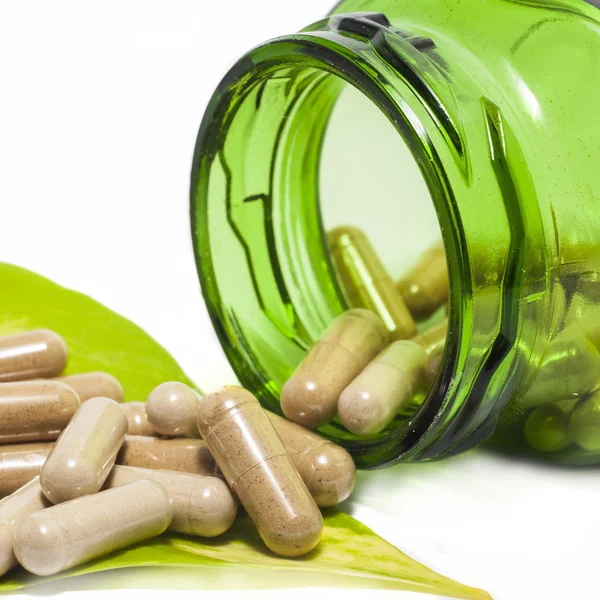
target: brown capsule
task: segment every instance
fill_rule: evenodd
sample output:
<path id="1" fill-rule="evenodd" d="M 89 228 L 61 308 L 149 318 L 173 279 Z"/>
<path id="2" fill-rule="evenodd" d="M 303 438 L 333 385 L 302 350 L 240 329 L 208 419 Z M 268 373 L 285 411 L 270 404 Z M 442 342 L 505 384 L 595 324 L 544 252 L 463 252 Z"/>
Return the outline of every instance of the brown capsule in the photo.
<path id="1" fill-rule="evenodd" d="M 127 435 L 117 458 L 117 463 L 122 465 L 153 469 L 163 469 L 205 475 L 222 476 L 213 457 L 210 452 L 205 441 L 197 439 L 176 438 L 172 439 L 162 439 L 153 437 L 135 436 Z"/>
<path id="2" fill-rule="evenodd" d="M 270 412 L 265 411 L 287 450 L 293 463 L 316 503 L 319 507 L 333 507 L 347 499 L 350 495 L 354 487 L 356 476 L 356 468 L 353 460 L 349 453 L 342 447 L 299 425 Z"/>
<path id="3" fill-rule="evenodd" d="M 73 389 L 61 382 L 36 380 L 31 381 L 4 383 L 0 384 L 0 444 L 56 440 L 80 406 L 79 398 Z"/>
<path id="4" fill-rule="evenodd" d="M 13 545 L 15 532 L 24 518 L 31 514 L 44 509 L 51 505 L 42 493 L 38 477 L 18 489 L 9 496 L 0 501 L 0 577 L 18 564 L 14 552 Z"/>
<path id="5" fill-rule="evenodd" d="M 448 300 L 449 284 L 446 258 L 443 245 L 441 242 L 424 253 L 414 266 L 406 273 L 398 283 L 397 287 L 413 316 L 420 319 L 429 317 Z"/>
<path id="6" fill-rule="evenodd" d="M 53 442 L 43 442 L 41 443 L 30 443 L 0 446 L 0 497 L 8 496 L 38 476 L 41 468 L 53 446 Z"/>
<path id="7" fill-rule="evenodd" d="M 121 405 L 126 415 L 129 423 L 128 434 L 132 436 L 154 436 L 158 433 L 149 422 L 146 413 L 146 406 L 144 402 L 127 402 Z"/>
<path id="8" fill-rule="evenodd" d="M 425 350 L 429 356 L 441 355 L 444 349 L 448 330 L 448 320 L 444 319 L 443 321 L 427 329 L 413 338 L 413 341 L 421 345 Z"/>
<path id="9" fill-rule="evenodd" d="M 320 341 L 316 343 L 282 388 L 281 395 L 281 406 L 286 418 L 310 428 L 317 428 L 329 422 L 336 414 L 338 399 L 342 392 L 363 369 L 383 348 L 387 342 L 387 334 L 383 325 L 376 315 L 368 311 L 360 309 L 353 309 L 338 316 L 327 329 Z"/>
<path id="10" fill-rule="evenodd" d="M 40 472 L 40 484 L 45 496 L 54 504 L 64 502 L 84 495 L 96 493 L 100 490 L 114 463 L 119 450 L 127 432 L 128 422 L 119 404 L 108 398 L 94 398 L 83 404 L 59 438 L 43 466 Z"/>
<path id="11" fill-rule="evenodd" d="M 14 543 L 14 552 L 20 564 L 28 571 L 41 576 L 52 575 L 163 533 L 169 525 L 173 516 L 173 510 L 168 492 L 163 486 L 155 481 L 145 480 L 75 499 L 34 513 L 26 517 L 17 528 Z"/>
<path id="12" fill-rule="evenodd" d="M 302 556 L 314 549 L 320 540 L 322 529 L 322 515 L 294 466 L 282 442 L 258 401 L 250 392 L 235 386 L 228 386 L 208 395 L 201 401 L 198 413 L 198 427 L 227 481 L 254 522 L 260 535 L 268 548 L 277 554 L 288 557 Z"/>
<path id="13" fill-rule="evenodd" d="M 199 397 L 195 391 L 185 384 L 178 382 L 166 382 L 155 388 L 147 398 L 146 411 L 149 422 L 159 434 L 170 437 L 199 437 L 197 426 L 196 414 L 198 409 Z"/>
<path id="14" fill-rule="evenodd" d="M 112 470 L 105 484 L 106 488 L 118 487 L 138 480 L 153 480 L 163 485 L 170 495 L 174 512 L 173 520 L 168 529 L 184 534 L 205 537 L 214 537 L 222 534 L 232 526 L 237 514 L 237 504 L 227 484 L 221 478 L 164 470 L 156 470 L 116 465 Z"/>
<path id="15" fill-rule="evenodd" d="M 58 376 L 65 367 L 67 359 L 67 348 L 63 338 L 53 331 L 40 329 L 17 334 L 0 337 L 0 382 L 16 381 L 40 378 L 48 378 Z"/>
<path id="16" fill-rule="evenodd" d="M 332 258 L 343 287 L 347 294 L 352 305 L 357 307 L 369 309 L 379 316 L 390 333 L 391 339 L 405 339 L 413 337 L 416 332 L 415 324 L 403 298 L 398 292 L 394 284 L 370 242 L 360 229 L 353 227 L 340 227 L 329 232 L 328 237 Z"/>
<path id="17" fill-rule="evenodd" d="M 82 403 L 92 398 L 99 397 L 104 397 L 109 398 L 119 403 L 123 402 L 124 396 L 123 388 L 117 379 L 108 373 L 102 372 L 92 372 L 88 373 L 78 374 L 56 378 L 74 389 L 77 393 Z"/>
<path id="18" fill-rule="evenodd" d="M 413 398 L 423 385 L 427 354 L 421 345 L 409 340 L 395 341 L 384 350 L 371 362 L 341 394 L 338 406 L 339 417 L 345 427 L 353 433 L 364 435 L 378 433 L 391 423 L 398 413 L 409 405 Z"/>

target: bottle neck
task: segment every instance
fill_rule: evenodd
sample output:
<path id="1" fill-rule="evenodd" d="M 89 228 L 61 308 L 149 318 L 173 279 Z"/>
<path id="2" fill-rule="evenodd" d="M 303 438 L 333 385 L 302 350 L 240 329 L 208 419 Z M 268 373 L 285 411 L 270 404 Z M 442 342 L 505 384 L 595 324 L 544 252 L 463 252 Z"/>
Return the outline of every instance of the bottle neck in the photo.
<path id="1" fill-rule="evenodd" d="M 392 430 L 364 438 L 348 434 L 334 423 L 321 431 L 352 451 L 359 467 L 372 467 L 400 460 L 431 459 L 465 449 L 491 433 L 498 415 L 521 382 L 532 351 L 530 323 L 542 323 L 547 309 L 544 253 L 535 234 L 541 225 L 535 202 L 525 200 L 532 187 L 518 140 L 498 107 L 485 92 L 485 79 L 468 76 L 448 52 L 439 50 L 436 40 L 393 27 L 383 14 L 356 13 L 330 17 L 295 35 L 280 38 L 256 48 L 233 68 L 219 87 L 208 108 L 198 137 L 192 177 L 192 220 L 198 269 L 211 317 L 229 359 L 243 384 L 257 391 L 264 405 L 277 412 L 280 387 L 334 316 L 347 308 L 332 268 L 319 209 L 318 178 L 320 153 L 329 117 L 343 86 L 350 84 L 362 92 L 384 114 L 411 151 L 425 181 L 436 211 L 446 250 L 450 278 L 449 333 L 440 373 L 427 398 L 416 412 Z"/>

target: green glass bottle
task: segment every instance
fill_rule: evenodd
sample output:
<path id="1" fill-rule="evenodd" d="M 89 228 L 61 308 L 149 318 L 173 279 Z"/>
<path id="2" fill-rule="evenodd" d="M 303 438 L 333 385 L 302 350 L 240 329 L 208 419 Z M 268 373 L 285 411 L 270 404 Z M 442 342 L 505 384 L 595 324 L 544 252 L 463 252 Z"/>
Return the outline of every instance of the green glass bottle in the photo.
<path id="1" fill-rule="evenodd" d="M 493 436 L 516 448 L 572 463 L 600 463 L 600 431 L 595 404 L 600 377 L 600 12 L 590 0 L 345 0 L 328 17 L 295 34 L 279 37 L 252 50 L 231 69 L 214 94 L 200 129 L 192 172 L 191 217 L 198 272 L 216 331 L 241 382 L 258 395 L 263 405 L 278 413 L 280 388 L 334 317 L 352 305 L 335 272 L 327 240 L 329 225 L 369 223 L 371 239 L 395 277 L 414 259 L 416 244 L 430 245 L 432 221 L 422 222 L 428 209 L 444 243 L 450 283 L 448 336 L 440 369 L 431 390 L 381 432 L 366 436 L 351 435 L 336 419 L 320 431 L 349 449 L 362 469 L 400 461 L 436 459 L 463 451 Z M 407 161 L 417 176 L 413 184 L 403 169 Z"/>

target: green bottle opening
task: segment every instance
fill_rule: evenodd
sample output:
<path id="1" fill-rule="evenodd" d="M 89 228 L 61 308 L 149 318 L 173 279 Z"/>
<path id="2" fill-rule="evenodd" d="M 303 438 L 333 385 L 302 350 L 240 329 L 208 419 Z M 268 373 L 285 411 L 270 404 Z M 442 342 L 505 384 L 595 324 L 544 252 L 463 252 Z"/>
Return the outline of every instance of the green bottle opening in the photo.
<path id="1" fill-rule="evenodd" d="M 600 75 L 600 11 L 583 1 L 451 1 L 349 0 L 337 6 L 335 14 L 295 34 L 272 40 L 251 51 L 232 68 L 215 92 L 200 128 L 192 173 L 191 216 L 198 271 L 215 330 L 238 377 L 270 409 L 281 414 L 278 392 L 332 318 L 352 306 L 333 265 L 326 232 L 339 225 L 355 225 L 365 230 L 391 276 L 397 278 L 440 235 L 444 242 L 450 283 L 448 336 L 440 368 L 433 387 L 380 433 L 364 436 L 351 435 L 336 419 L 319 431 L 350 450 L 360 468 L 372 468 L 403 460 L 428 460 L 458 453 L 496 434 L 511 447 L 568 462 L 600 462 L 600 432 L 572 415 L 595 415 L 595 389 L 600 386 L 600 272 L 600 116 L 596 108 Z M 535 415 L 540 405 L 564 406 L 565 419 Z M 442 309 L 420 328 L 444 318 Z"/>

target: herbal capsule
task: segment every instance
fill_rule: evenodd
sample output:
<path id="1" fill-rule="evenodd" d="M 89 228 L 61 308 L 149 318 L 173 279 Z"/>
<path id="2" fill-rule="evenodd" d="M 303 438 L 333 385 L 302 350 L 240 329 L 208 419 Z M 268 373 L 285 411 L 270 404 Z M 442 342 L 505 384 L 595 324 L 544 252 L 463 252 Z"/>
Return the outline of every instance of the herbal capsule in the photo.
<path id="1" fill-rule="evenodd" d="M 256 398 L 250 392 L 235 386 L 228 386 L 209 395 L 201 401 L 198 413 L 198 427 L 229 484 L 254 522 L 263 541 L 274 553 L 288 557 L 301 556 L 311 551 L 319 542 L 322 529 L 322 515 L 295 468 L 282 442 Z"/>
<path id="2" fill-rule="evenodd" d="M 329 233 L 328 238 L 334 263 L 342 284 L 353 306 L 369 309 L 380 317 L 391 335 L 392 339 L 405 339 L 413 337 L 416 332 L 415 324 L 403 298 L 399 293 L 368 239 L 362 231 L 354 227 L 339 227 Z"/>
<path id="3" fill-rule="evenodd" d="M 169 525 L 173 517 L 173 510 L 168 492 L 163 486 L 155 481 L 144 480 L 76 499 L 31 514 L 22 521 L 16 531 L 14 549 L 18 561 L 27 571 L 41 576 L 52 575 L 163 533 Z"/>
<path id="4" fill-rule="evenodd" d="M 354 309 L 339 315 L 330 325 L 323 336 L 310 351 L 283 387 L 281 394 L 281 406 L 286 418 L 310 428 L 317 428 L 329 422 L 336 413 L 338 400 L 341 393 L 363 369 L 386 345 L 388 336 L 381 320 L 371 312 L 360 309 Z"/>
<path id="5" fill-rule="evenodd" d="M 44 443 L 32 443 L 0 446 L 0 498 L 11 494 L 38 476 L 41 468 L 53 446 L 52 442 Z"/>
<path id="6" fill-rule="evenodd" d="M 31 381 L 4 383 L 0 384 L 0 444 L 5 444 L 38 441 L 56 440 L 80 406 L 79 398 L 73 389 L 63 383 L 55 381 L 38 381 Z"/>
<path id="7" fill-rule="evenodd" d="M 549 404 L 535 409 L 526 420 L 524 428 L 524 436 L 530 447 L 539 452 L 554 452 L 562 450 L 569 446 L 571 442 L 569 431 L 569 422 L 568 418 L 561 409 L 556 406 Z"/>
<path id="8" fill-rule="evenodd" d="M 67 348 L 63 339 L 55 332 L 41 329 L 7 336 L 0 337 L 0 382 L 25 380 L 30 379 L 55 377 L 61 373 L 65 366 L 67 359 Z"/>
<path id="9" fill-rule="evenodd" d="M 123 402 L 124 396 L 123 388 L 117 379 L 108 373 L 100 372 L 85 373 L 56 378 L 74 389 L 77 393 L 82 403 L 92 398 L 99 397 L 104 397 L 109 398 L 119 403 Z"/>
<path id="10" fill-rule="evenodd" d="M 429 356 L 439 355 L 442 354 L 444 349 L 447 335 L 448 325 L 448 320 L 445 319 L 436 325 L 427 329 L 413 338 L 413 341 L 417 343 L 423 347 Z"/>
<path id="11" fill-rule="evenodd" d="M 117 459 L 117 463 L 122 465 L 153 469 L 161 469 L 205 475 L 221 476 L 220 472 L 213 457 L 210 452 L 205 441 L 197 439 L 178 438 L 169 440 L 142 436 L 127 436 Z"/>
<path id="12" fill-rule="evenodd" d="M 413 316 L 420 319 L 430 316 L 448 300 L 449 290 L 449 284 L 446 259 L 444 248 L 441 242 L 424 253 L 418 261 L 402 278 L 398 283 L 397 287 Z"/>
<path id="13" fill-rule="evenodd" d="M 342 393 L 338 405 L 339 417 L 345 427 L 350 431 L 357 434 L 370 434 L 380 432 L 394 419 L 398 412 L 407 407 L 416 393 L 423 384 L 425 367 L 428 359 L 427 354 L 422 346 L 412 341 L 405 340 L 392 343 L 371 362 Z"/>
<path id="14" fill-rule="evenodd" d="M 40 472 L 40 482 L 42 490 L 48 499 L 55 504 L 99 491 L 115 461 L 117 454 L 127 432 L 128 422 L 120 405 L 108 398 L 93 398 L 82 405 L 56 443 Z"/>
<path id="15" fill-rule="evenodd" d="M 562 331 L 550 344 L 531 386 L 519 400 L 520 406 L 529 408 L 557 401 L 568 399 L 585 395 L 594 389 L 600 381 L 600 354 L 597 348 L 577 324 Z"/>
<path id="16" fill-rule="evenodd" d="M 197 426 L 196 414 L 198 409 L 199 397 L 195 391 L 183 383 L 175 382 L 168 382 L 160 385 L 151 392 L 146 403 L 146 411 L 149 422 L 159 434 L 171 437 L 199 437 Z"/>
<path id="17" fill-rule="evenodd" d="M 127 402 L 121 405 L 126 415 L 129 423 L 128 434 L 134 436 L 155 436 L 157 433 L 148 420 L 146 412 L 146 406 L 144 402 Z"/>
<path id="18" fill-rule="evenodd" d="M 153 480 L 163 485 L 170 495 L 174 513 L 169 529 L 180 533 L 205 537 L 214 537 L 222 534 L 230 528 L 237 516 L 237 504 L 227 484 L 219 478 L 164 470 L 155 470 L 122 466 L 114 466 L 106 482 L 105 488 L 119 487 L 138 480 Z"/>
<path id="19" fill-rule="evenodd" d="M 268 411 L 265 411 L 277 433 L 284 444 L 294 465 L 318 506 L 323 507 L 331 507 L 335 506 L 349 497 L 354 487 L 356 476 L 356 469 L 353 459 L 345 449 L 323 438 L 319 435 Z"/>
<path id="20" fill-rule="evenodd" d="M 24 518 L 33 513 L 48 508 L 50 504 L 43 494 L 39 484 L 39 480 L 37 477 L 0 501 L 0 577 L 18 564 L 13 549 L 14 535 L 18 526 Z"/>
<path id="21" fill-rule="evenodd" d="M 592 452 L 596 452 L 600 451 L 600 392 L 596 391 L 589 397 L 579 402 L 575 407 L 571 415 L 570 422 L 570 432 L 574 442 L 582 449 Z"/>
<path id="22" fill-rule="evenodd" d="M 425 381 L 430 385 L 434 383 L 441 366 L 443 356 L 440 352 L 440 354 L 434 354 L 430 356 L 425 367 L 424 374 Z"/>

